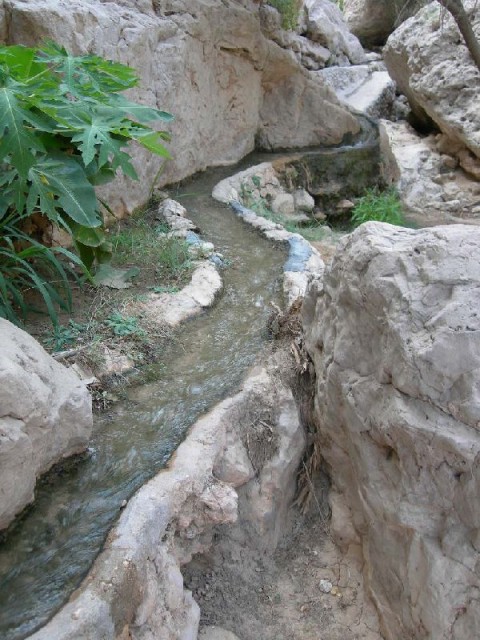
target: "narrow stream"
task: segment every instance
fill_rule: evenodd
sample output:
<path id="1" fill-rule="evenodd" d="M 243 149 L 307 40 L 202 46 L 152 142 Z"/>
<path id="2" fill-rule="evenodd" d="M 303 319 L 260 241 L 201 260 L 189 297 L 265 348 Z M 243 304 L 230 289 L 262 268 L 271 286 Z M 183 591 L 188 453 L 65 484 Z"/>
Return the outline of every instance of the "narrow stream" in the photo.
<path id="1" fill-rule="evenodd" d="M 6 541 L 0 548 L 0 640 L 17 640 L 24 638 L 48 620 L 68 598 L 85 575 L 102 546 L 105 536 L 118 516 L 122 501 L 127 499 L 165 464 L 194 421 L 223 397 L 233 392 L 264 346 L 266 339 L 266 321 L 271 310 L 270 301 L 279 302 L 281 268 L 287 255 L 284 250 L 271 244 L 241 222 L 225 207 L 213 201 L 210 195 L 214 184 L 236 170 L 231 167 L 209 171 L 192 181 L 176 195 L 187 208 L 190 216 L 201 229 L 203 238 L 212 242 L 232 265 L 223 273 L 225 289 L 215 307 L 185 325 L 165 351 L 163 362 L 157 371 L 157 381 L 128 391 L 128 400 L 117 404 L 109 414 L 96 419 L 90 454 L 72 470 L 39 487 L 34 507 L 10 530 Z"/>

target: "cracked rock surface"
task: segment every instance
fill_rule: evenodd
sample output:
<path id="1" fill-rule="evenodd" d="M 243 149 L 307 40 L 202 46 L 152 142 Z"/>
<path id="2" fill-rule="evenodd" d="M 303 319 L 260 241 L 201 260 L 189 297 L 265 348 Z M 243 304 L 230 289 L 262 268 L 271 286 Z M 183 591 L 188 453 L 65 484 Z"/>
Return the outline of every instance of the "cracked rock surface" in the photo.
<path id="1" fill-rule="evenodd" d="M 478 601 L 480 590 L 480 511 L 478 499 L 480 488 L 480 317 L 479 313 L 480 267 L 478 259 L 480 229 L 459 225 L 419 230 L 401 229 L 378 223 L 367 223 L 341 241 L 332 265 L 326 270 L 323 287 L 317 284 L 310 291 L 304 306 L 307 345 L 317 371 L 316 410 L 321 428 L 321 448 L 332 477 L 332 528 L 336 539 L 345 550 L 360 545 L 365 562 L 364 575 L 367 587 L 376 604 L 385 638 L 448 638 L 466 640 L 477 636 L 480 620 Z"/>

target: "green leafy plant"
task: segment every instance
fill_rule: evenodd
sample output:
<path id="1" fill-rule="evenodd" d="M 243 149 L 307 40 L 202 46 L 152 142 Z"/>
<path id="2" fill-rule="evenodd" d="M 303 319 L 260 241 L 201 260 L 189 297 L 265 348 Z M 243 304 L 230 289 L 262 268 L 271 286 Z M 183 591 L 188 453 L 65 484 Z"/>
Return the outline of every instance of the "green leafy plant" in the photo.
<path id="1" fill-rule="evenodd" d="M 86 329 L 87 325 L 70 320 L 66 326 L 58 325 L 54 330 L 53 334 L 43 340 L 44 344 L 55 352 L 60 351 L 75 344 L 80 336 Z"/>
<path id="2" fill-rule="evenodd" d="M 367 191 L 365 195 L 358 200 L 352 212 L 351 219 L 354 225 L 357 226 L 368 221 L 374 221 L 385 222 L 393 225 L 402 226 L 405 224 L 401 203 L 396 191 L 392 189 L 382 192 L 377 189 L 372 189 Z"/>
<path id="3" fill-rule="evenodd" d="M 301 4 L 299 0 L 268 0 L 268 4 L 278 10 L 282 17 L 282 27 L 287 30 L 294 30 L 297 25 L 299 12 Z"/>
<path id="4" fill-rule="evenodd" d="M 4 282 L 0 302 L 0 316 L 15 320 L 17 306 L 24 312 L 27 306 L 21 289 L 22 281 L 18 276 L 11 285 L 12 264 L 20 264 L 15 235 L 22 234 L 26 220 L 35 214 L 45 216 L 50 222 L 70 233 L 81 260 L 73 260 L 71 251 L 67 257 L 86 271 L 96 261 L 100 263 L 109 259 L 112 251 L 104 235 L 101 211 L 93 186 L 111 181 L 118 170 L 133 179 L 138 178 L 129 155 L 124 149 L 132 139 L 153 153 L 168 159 L 169 153 L 162 143 L 170 138 L 165 131 L 157 131 L 147 126 L 148 122 L 172 120 L 172 116 L 165 112 L 129 101 L 120 93 L 138 83 L 134 71 L 124 65 L 106 60 L 94 55 L 74 56 L 52 42 L 38 48 L 15 46 L 0 47 L 0 198 L 1 246 L 0 271 Z M 33 250 L 26 256 L 22 254 L 22 268 L 31 274 L 30 285 L 41 293 L 53 323 L 57 323 L 54 305 L 61 302 L 36 265 L 41 258 L 61 275 L 62 286 L 68 289 L 68 283 L 54 258 L 60 252 L 50 248 L 40 251 L 40 243 L 22 236 L 22 244 Z M 61 300 L 68 307 L 70 293 Z"/>
<path id="5" fill-rule="evenodd" d="M 120 337 L 133 336 L 138 336 L 140 337 L 145 335 L 145 331 L 138 325 L 138 319 L 134 316 L 125 316 L 119 312 L 113 312 L 105 322 L 115 335 Z"/>
<path id="6" fill-rule="evenodd" d="M 159 294 L 166 293 L 172 294 L 177 293 L 180 291 L 179 287 L 173 286 L 153 286 L 155 287 L 150 287 L 153 293 Z"/>

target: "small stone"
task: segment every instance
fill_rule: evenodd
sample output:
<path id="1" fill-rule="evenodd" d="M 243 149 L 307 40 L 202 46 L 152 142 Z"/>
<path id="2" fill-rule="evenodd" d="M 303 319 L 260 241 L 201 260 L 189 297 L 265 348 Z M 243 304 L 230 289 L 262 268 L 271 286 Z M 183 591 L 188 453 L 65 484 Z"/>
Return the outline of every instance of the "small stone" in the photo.
<path id="1" fill-rule="evenodd" d="M 350 200 L 346 199 L 342 199 L 335 207 L 339 210 L 349 210 L 355 207 L 355 204 Z"/>
<path id="2" fill-rule="evenodd" d="M 80 617 L 81 609 L 78 609 L 72 613 L 71 618 L 74 620 L 78 620 Z"/>
<path id="3" fill-rule="evenodd" d="M 127 504 L 127 500 L 125 499 L 121 501 L 120 508 L 123 509 Z"/>
<path id="4" fill-rule="evenodd" d="M 292 195 L 287 193 L 279 193 L 274 199 L 271 206 L 273 213 L 280 215 L 292 215 L 295 211 L 295 206 L 294 199 Z"/>
<path id="5" fill-rule="evenodd" d="M 442 164 L 446 167 L 451 169 L 455 169 L 457 167 L 458 163 L 458 159 L 449 155 L 443 154 L 441 157 Z"/>
<path id="6" fill-rule="evenodd" d="M 320 210 L 316 210 L 313 214 L 314 219 L 318 221 L 325 221 L 327 217 L 325 213 L 324 212 Z"/>
<path id="7" fill-rule="evenodd" d="M 321 579 L 323 580 L 320 580 L 319 585 L 320 590 L 324 593 L 328 593 L 332 592 L 333 585 L 330 581 Z"/>
<path id="8" fill-rule="evenodd" d="M 315 202 L 313 197 L 304 189 L 299 189 L 295 191 L 294 196 L 295 209 L 299 211 L 312 212 L 315 206 Z"/>

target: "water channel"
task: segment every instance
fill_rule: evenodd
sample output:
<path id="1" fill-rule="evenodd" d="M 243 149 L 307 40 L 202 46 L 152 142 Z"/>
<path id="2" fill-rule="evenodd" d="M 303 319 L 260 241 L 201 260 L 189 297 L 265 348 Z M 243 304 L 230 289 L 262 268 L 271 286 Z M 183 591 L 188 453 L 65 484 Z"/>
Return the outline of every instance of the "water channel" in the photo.
<path id="1" fill-rule="evenodd" d="M 212 169 L 194 178 L 172 195 L 186 206 L 189 216 L 200 229 L 203 239 L 211 241 L 230 265 L 223 273 L 224 290 L 213 308 L 184 325 L 167 348 L 153 376 L 156 382 L 129 389 L 127 401 L 120 402 L 107 415 L 96 417 L 89 455 L 71 470 L 37 487 L 34 506 L 8 530 L 6 539 L 0 546 L 0 640 L 21 640 L 43 625 L 67 600 L 86 574 L 101 549 L 107 533 L 118 517 L 122 503 L 164 466 L 196 419 L 223 398 L 235 392 L 246 372 L 265 347 L 267 336 L 266 324 L 271 311 L 270 301 L 281 304 L 281 273 L 287 254 L 286 248 L 268 241 L 237 218 L 229 208 L 214 201 L 210 194 L 216 183 L 237 171 L 264 161 L 285 158 L 284 154 L 255 153 L 244 159 L 239 166 Z M 302 150 L 288 155 L 291 165 L 316 196 L 325 193 L 331 183 L 345 196 L 356 195 L 379 180 L 377 126 L 362 118 L 362 132 L 355 140 L 335 148 Z M 338 187 L 339 177 L 344 185 Z"/>
<path id="2" fill-rule="evenodd" d="M 190 217 L 200 228 L 204 239 L 211 241 L 231 264 L 224 272 L 224 290 L 214 308 L 186 323 L 166 350 L 154 382 L 128 391 L 128 400 L 117 404 L 107 415 L 96 418 L 90 452 L 77 466 L 38 488 L 35 503 L 28 513 L 11 527 L 5 542 L 0 547 L 0 640 L 21 640 L 46 622 L 61 606 L 80 583 L 100 550 L 106 535 L 118 516 L 122 502 L 164 466 L 192 423 L 219 400 L 235 391 L 246 371 L 264 347 L 267 339 L 266 322 L 271 311 L 270 300 L 278 304 L 281 297 L 281 270 L 286 257 L 286 250 L 269 242 L 243 223 L 226 207 L 215 202 L 211 197 L 212 188 L 221 179 L 235 172 L 231 167 L 209 171 L 191 181 L 175 195 L 187 208 Z"/>

